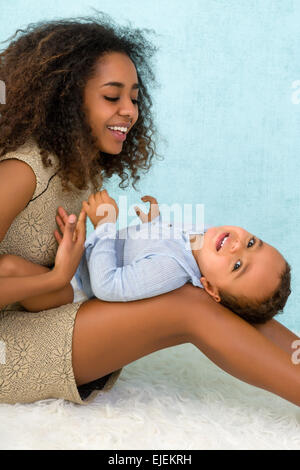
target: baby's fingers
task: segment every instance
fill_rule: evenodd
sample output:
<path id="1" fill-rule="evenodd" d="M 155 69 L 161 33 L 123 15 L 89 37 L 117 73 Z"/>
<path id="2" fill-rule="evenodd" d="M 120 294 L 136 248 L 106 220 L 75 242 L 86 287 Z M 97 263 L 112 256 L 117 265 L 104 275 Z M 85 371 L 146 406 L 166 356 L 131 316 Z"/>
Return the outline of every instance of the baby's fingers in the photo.
<path id="1" fill-rule="evenodd" d="M 148 195 L 146 195 L 140 198 L 144 201 L 142 202 L 150 202 L 150 204 L 158 204 L 157 200 L 155 200 L 157 199 L 153 197 Z"/>
<path id="2" fill-rule="evenodd" d="M 136 213 L 140 219 L 143 223 L 148 222 L 148 215 L 143 212 L 140 208 L 136 206 L 135 208 L 134 206 L 134 208 L 136 212 Z"/>

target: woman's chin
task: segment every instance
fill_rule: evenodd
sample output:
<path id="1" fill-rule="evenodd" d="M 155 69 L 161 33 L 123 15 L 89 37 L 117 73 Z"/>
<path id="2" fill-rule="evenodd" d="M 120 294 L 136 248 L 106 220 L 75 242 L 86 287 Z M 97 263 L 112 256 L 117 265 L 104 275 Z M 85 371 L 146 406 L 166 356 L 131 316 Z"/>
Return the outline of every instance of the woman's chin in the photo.
<path id="1" fill-rule="evenodd" d="M 104 148 L 101 145 L 100 150 L 101 152 L 115 156 L 115 155 L 119 155 L 122 151 L 123 146 L 121 145 L 119 146 L 108 146 Z"/>

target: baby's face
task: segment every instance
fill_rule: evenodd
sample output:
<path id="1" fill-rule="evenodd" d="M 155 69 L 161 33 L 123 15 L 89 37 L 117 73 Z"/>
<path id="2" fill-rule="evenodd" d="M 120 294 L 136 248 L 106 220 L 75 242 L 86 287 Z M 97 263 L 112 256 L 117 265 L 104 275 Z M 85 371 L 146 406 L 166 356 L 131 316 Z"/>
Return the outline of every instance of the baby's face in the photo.
<path id="1" fill-rule="evenodd" d="M 221 226 L 208 229 L 205 234 L 203 244 L 201 249 L 197 251 L 197 259 L 201 272 L 202 276 L 200 280 L 207 291 L 218 301 L 218 291 L 221 289 L 232 295 L 237 297 L 242 296 L 253 299 L 262 300 L 271 294 L 278 287 L 281 273 L 284 269 L 285 265 L 285 261 L 281 254 L 274 248 L 240 227 L 232 226 Z"/>

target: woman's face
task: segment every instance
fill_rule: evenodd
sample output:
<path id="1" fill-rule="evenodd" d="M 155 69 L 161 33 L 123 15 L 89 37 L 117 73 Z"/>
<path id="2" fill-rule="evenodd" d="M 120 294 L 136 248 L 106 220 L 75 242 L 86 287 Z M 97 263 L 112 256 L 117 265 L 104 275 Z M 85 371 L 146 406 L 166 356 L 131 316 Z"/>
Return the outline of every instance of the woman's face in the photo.
<path id="1" fill-rule="evenodd" d="M 84 92 L 84 106 L 93 134 L 97 139 L 100 150 L 105 153 L 116 155 L 120 153 L 127 135 L 138 119 L 138 82 L 137 73 L 134 64 L 127 55 L 121 53 L 113 52 L 103 55 L 98 61 L 94 77 L 87 81 Z"/>

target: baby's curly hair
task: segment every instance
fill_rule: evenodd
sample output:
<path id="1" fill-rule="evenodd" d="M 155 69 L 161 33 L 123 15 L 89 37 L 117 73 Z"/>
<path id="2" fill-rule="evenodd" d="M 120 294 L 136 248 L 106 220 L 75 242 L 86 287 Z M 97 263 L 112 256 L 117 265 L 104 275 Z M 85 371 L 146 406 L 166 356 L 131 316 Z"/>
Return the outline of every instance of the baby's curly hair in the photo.
<path id="1" fill-rule="evenodd" d="M 23 32 L 22 36 L 10 42 L 9 46 L 0 53 L 0 78 L 6 85 L 6 103 L 0 105 L 0 157 L 24 144 L 28 138 L 33 137 L 38 144 L 44 167 L 52 166 L 48 153 L 55 153 L 59 159 L 60 165 L 58 173 L 61 179 L 63 190 L 71 192 L 70 182 L 80 190 L 88 188 L 87 183 L 91 181 L 95 191 L 100 189 L 105 178 L 109 178 L 115 173 L 122 179 L 119 185 L 122 189 L 128 186 L 131 178 L 133 187 L 140 178 L 139 170 L 149 171 L 153 157 L 156 155 L 153 137 L 155 131 L 151 114 L 152 102 L 148 90 L 148 84 L 155 84 L 151 60 L 157 49 L 146 37 L 151 31 L 116 25 L 111 18 L 98 11 L 95 17 L 76 18 L 31 24 L 24 30 L 17 30 L 15 34 L 4 42 L 14 39 L 18 32 Z M 118 52 L 126 54 L 136 66 L 139 84 L 139 116 L 137 122 L 128 135 L 121 152 L 118 156 L 110 155 L 100 152 L 83 108 L 83 93 L 87 80 L 93 77 L 96 63 L 101 56 L 110 52 Z"/>

